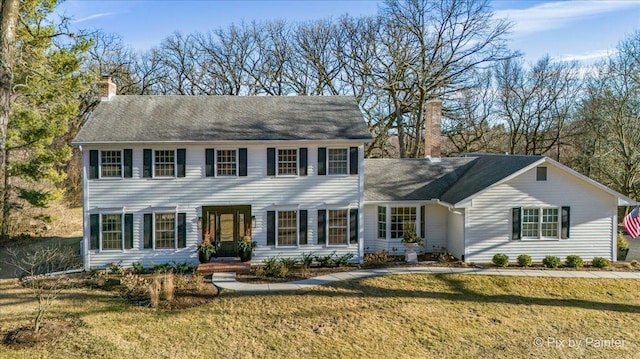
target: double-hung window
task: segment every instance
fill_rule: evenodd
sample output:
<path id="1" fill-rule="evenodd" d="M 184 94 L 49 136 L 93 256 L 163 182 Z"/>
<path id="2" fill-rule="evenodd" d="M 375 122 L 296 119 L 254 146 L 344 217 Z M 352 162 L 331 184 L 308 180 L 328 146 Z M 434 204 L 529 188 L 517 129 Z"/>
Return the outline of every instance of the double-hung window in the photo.
<path id="1" fill-rule="evenodd" d="M 216 172 L 217 176 L 237 176 L 237 151 L 234 149 L 230 150 L 216 150 Z"/>
<path id="2" fill-rule="evenodd" d="M 175 150 L 154 150 L 154 177 L 175 177 Z"/>
<path id="3" fill-rule="evenodd" d="M 391 238 L 394 239 L 402 239 L 404 235 L 405 228 L 410 227 L 415 231 L 416 221 L 416 207 L 392 207 L 391 210 L 390 226 Z"/>
<path id="4" fill-rule="evenodd" d="M 89 247 L 92 250 L 121 250 L 133 248 L 133 213 L 95 213 L 89 215 L 90 232 L 89 233 L 90 240 Z"/>
<path id="5" fill-rule="evenodd" d="M 123 249 L 123 221 L 122 214 L 102 214 L 101 223 L 101 228 L 102 250 L 119 250 Z"/>
<path id="6" fill-rule="evenodd" d="M 512 239 L 519 239 L 523 238 L 528 239 L 545 239 L 569 238 L 570 211 L 570 207 L 564 207 L 560 208 L 554 207 L 549 208 L 513 208 L 512 213 Z"/>
<path id="7" fill-rule="evenodd" d="M 122 178 L 122 151 L 118 150 L 101 150 L 100 153 L 100 178 Z"/>
<path id="8" fill-rule="evenodd" d="M 277 211 L 278 221 L 277 242 L 278 246 L 293 246 L 297 245 L 297 236 L 298 230 L 297 211 Z"/>
<path id="9" fill-rule="evenodd" d="M 293 175 L 294 176 L 298 174 L 298 163 L 297 159 L 298 151 L 297 149 L 277 149 L 277 170 L 279 176 Z"/>
<path id="10" fill-rule="evenodd" d="M 288 246 L 308 245 L 307 228 L 308 210 L 302 210 L 284 209 L 276 211 L 267 211 L 266 223 L 267 225 L 267 245 Z"/>
<path id="11" fill-rule="evenodd" d="M 164 212 L 157 212 L 153 213 L 148 213 L 144 214 L 143 229 L 143 247 L 146 249 L 165 249 L 182 248 L 186 247 L 186 238 L 187 234 L 186 217 L 186 213 Z"/>
<path id="12" fill-rule="evenodd" d="M 154 225 L 155 233 L 155 249 L 172 248 L 176 248 L 176 222 L 175 213 L 155 213 L 155 221 Z"/>
<path id="13" fill-rule="evenodd" d="M 328 210 L 328 245 L 349 244 L 348 231 L 348 210 L 344 209 L 339 209 L 337 210 Z"/>
<path id="14" fill-rule="evenodd" d="M 349 157 L 347 148 L 327 148 L 328 175 L 347 175 L 349 167 L 348 164 L 348 159 Z"/>

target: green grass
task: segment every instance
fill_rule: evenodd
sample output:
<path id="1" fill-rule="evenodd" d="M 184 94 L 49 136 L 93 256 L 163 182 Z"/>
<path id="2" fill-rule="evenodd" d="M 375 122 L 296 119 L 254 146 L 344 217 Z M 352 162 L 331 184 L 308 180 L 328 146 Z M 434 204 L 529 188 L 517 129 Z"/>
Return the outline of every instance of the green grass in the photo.
<path id="1" fill-rule="evenodd" d="M 621 358 L 638 356 L 640 325 L 640 280 L 621 280 L 412 274 L 360 279 L 293 293 L 262 295 L 254 295 L 226 292 L 220 298 L 194 308 L 178 310 L 157 310 L 134 306 L 108 292 L 80 289 L 67 291 L 53 310 L 52 317 L 75 317 L 84 324 L 55 342 L 24 349 L 0 347 L 0 358 L 85 358 L 90 357 L 113 358 L 214 358 L 346 358 L 455 357 L 517 358 L 546 357 L 581 358 L 588 357 Z M 26 324 L 35 304 L 14 280 L 2 280 L 0 284 L 0 329 L 3 333 Z M 625 342 L 617 347 L 586 346 L 585 340 L 618 339 Z M 568 347 L 568 340 L 582 341 L 581 347 Z M 566 347 L 560 347 L 548 338 L 563 340 Z M 533 342 L 539 337 L 544 341 L 542 347 Z"/>

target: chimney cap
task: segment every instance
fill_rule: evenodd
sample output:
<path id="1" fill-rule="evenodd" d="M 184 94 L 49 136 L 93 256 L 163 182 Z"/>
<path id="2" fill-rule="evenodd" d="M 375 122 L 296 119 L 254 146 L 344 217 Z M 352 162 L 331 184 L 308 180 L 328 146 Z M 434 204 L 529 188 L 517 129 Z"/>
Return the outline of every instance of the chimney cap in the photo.
<path id="1" fill-rule="evenodd" d="M 108 74 L 104 73 L 102 74 L 101 75 L 101 79 L 104 80 L 111 80 L 112 76 Z"/>

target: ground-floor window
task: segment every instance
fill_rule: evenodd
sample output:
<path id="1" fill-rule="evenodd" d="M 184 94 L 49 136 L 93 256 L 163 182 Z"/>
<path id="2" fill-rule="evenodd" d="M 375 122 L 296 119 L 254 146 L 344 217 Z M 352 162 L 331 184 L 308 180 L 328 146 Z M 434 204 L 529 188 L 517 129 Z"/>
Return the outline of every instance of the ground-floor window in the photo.
<path id="1" fill-rule="evenodd" d="M 559 222 L 558 208 L 523 208 L 522 223 L 522 236 L 525 238 L 540 238 L 544 237 L 549 238 L 558 238 Z"/>
<path id="2" fill-rule="evenodd" d="M 155 248 L 159 249 L 166 248 L 175 248 L 176 230 L 176 219 L 175 213 L 155 213 L 155 223 L 154 227 L 155 237 Z"/>
<path id="3" fill-rule="evenodd" d="M 343 244 L 348 244 L 348 210 L 344 209 L 337 210 L 328 210 L 328 242 L 330 245 Z"/>
<path id="4" fill-rule="evenodd" d="M 386 227 L 387 229 L 386 220 L 387 220 L 386 215 L 386 207 L 382 206 L 378 206 L 380 207 L 377 207 L 378 211 L 378 238 L 386 238 Z"/>
<path id="5" fill-rule="evenodd" d="M 117 250 L 123 248 L 123 225 L 122 214 L 102 214 L 101 230 L 102 248 L 104 250 Z"/>
<path id="6" fill-rule="evenodd" d="M 405 228 L 411 227 L 415 232 L 416 226 L 416 207 L 392 207 L 391 210 L 390 226 L 391 236 L 392 239 L 399 239 L 403 238 Z"/>
<path id="7" fill-rule="evenodd" d="M 297 243 L 297 235 L 298 231 L 297 218 L 297 211 L 291 210 L 293 211 L 278 211 L 277 214 L 278 219 L 277 242 L 278 246 L 295 246 Z"/>

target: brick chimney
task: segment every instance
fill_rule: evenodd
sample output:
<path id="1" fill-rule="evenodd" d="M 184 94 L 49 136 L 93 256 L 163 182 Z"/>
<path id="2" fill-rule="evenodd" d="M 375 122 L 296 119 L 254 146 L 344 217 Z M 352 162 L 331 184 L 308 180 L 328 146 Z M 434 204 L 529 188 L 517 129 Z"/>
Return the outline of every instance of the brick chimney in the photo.
<path id="1" fill-rule="evenodd" d="M 425 107 L 425 136 L 425 157 L 434 160 L 439 160 L 441 156 L 441 144 L 442 140 L 441 127 L 442 105 L 442 101 L 438 99 L 431 99 L 426 102 Z"/>
<path id="2" fill-rule="evenodd" d="M 101 80 L 97 85 L 98 89 L 98 94 L 102 101 L 109 101 L 112 97 L 116 95 L 116 86 L 111 80 L 111 76 L 107 75 L 102 75 Z"/>

